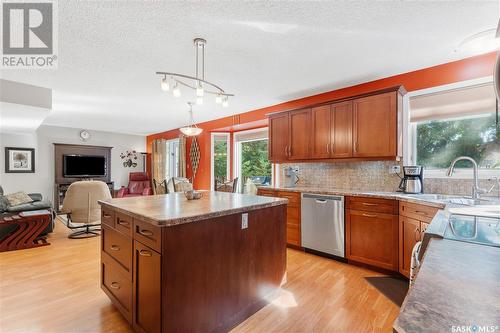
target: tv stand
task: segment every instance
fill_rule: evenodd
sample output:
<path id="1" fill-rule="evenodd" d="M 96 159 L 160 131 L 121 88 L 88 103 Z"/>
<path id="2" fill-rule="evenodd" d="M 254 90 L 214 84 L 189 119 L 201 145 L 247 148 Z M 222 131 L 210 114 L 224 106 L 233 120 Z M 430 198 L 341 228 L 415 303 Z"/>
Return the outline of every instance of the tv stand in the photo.
<path id="1" fill-rule="evenodd" d="M 60 215 L 62 205 L 66 192 L 68 188 L 71 184 L 72 182 L 70 183 L 63 183 L 61 184 L 55 183 L 54 188 L 54 209 L 58 215 L 59 213 Z M 113 195 L 114 187 L 114 182 L 112 181 L 110 182 L 106 182 L 111 194 Z M 89 179 L 81 179 L 84 180 L 91 180 Z"/>
<path id="2" fill-rule="evenodd" d="M 79 155 L 102 156 L 106 158 L 106 175 L 99 177 L 92 177 L 92 180 L 104 181 L 110 189 L 110 192 L 113 193 L 114 187 L 114 183 L 111 179 L 111 151 L 112 147 L 100 146 L 83 145 L 54 143 L 55 173 L 54 196 L 54 209 L 59 214 L 67 189 L 71 183 L 78 181 L 85 180 L 84 178 L 72 177 L 64 177 L 64 155 Z"/>

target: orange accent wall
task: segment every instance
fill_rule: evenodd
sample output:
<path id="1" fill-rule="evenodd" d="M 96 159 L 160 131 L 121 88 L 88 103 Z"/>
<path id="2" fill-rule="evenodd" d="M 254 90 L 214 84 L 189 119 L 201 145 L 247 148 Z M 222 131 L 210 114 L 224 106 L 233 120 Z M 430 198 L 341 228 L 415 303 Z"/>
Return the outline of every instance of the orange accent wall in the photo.
<path id="1" fill-rule="evenodd" d="M 197 124 L 205 130 L 198 138 L 201 154 L 200 164 L 194 182 L 195 189 L 210 189 L 211 166 L 210 147 L 211 142 L 210 133 L 214 131 L 226 130 L 230 132 L 241 130 L 245 124 L 250 123 L 265 125 L 262 121 L 266 119 L 266 114 L 284 110 L 303 107 L 309 105 L 361 94 L 398 85 L 403 85 L 407 91 L 413 91 L 462 81 L 484 77 L 493 75 L 496 53 L 492 52 L 484 55 L 477 56 L 418 70 L 331 91 L 290 101 L 240 114 Z M 147 136 L 147 153 L 151 154 L 151 144 L 153 140 L 161 138 L 172 139 L 179 136 L 179 131 L 176 129 Z M 190 139 L 188 139 L 187 147 L 188 163 L 187 176 L 192 176 L 189 160 Z M 147 169 L 150 170 L 150 164 Z"/>

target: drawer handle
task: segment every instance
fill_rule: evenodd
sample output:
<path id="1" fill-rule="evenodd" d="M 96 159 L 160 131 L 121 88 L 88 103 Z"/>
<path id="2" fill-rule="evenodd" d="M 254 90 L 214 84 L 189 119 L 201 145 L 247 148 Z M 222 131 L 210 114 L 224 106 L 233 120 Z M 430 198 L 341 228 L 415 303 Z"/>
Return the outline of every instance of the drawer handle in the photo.
<path id="1" fill-rule="evenodd" d="M 117 282 L 112 282 L 110 285 L 111 288 L 116 289 L 120 289 L 120 284 Z"/>
<path id="2" fill-rule="evenodd" d="M 120 225 L 129 226 L 130 224 L 129 222 L 124 220 L 118 219 L 118 222 L 116 222 Z"/>
<path id="3" fill-rule="evenodd" d="M 369 203 L 363 202 L 362 204 L 366 206 L 378 206 L 378 204 L 373 203 Z"/>
<path id="4" fill-rule="evenodd" d="M 116 245 L 111 245 L 110 249 L 114 251 L 119 251 L 120 249 L 120 247 Z"/>
<path id="5" fill-rule="evenodd" d="M 152 256 L 152 252 L 147 250 L 140 250 L 139 253 L 141 256 L 145 256 L 150 257 Z"/>
<path id="6" fill-rule="evenodd" d="M 427 212 L 421 211 L 417 211 L 419 210 L 415 211 L 415 213 L 422 215 L 426 215 L 427 216 L 428 215 Z"/>
<path id="7" fill-rule="evenodd" d="M 420 231 L 418 227 L 416 227 L 414 233 L 416 243 L 417 242 L 420 240 Z"/>
<path id="8" fill-rule="evenodd" d="M 144 236 L 153 236 L 153 232 L 152 232 L 148 230 L 139 230 L 138 233 Z"/>
<path id="9" fill-rule="evenodd" d="M 363 213 L 362 216 L 373 218 L 374 218 L 379 216 L 375 215 Z"/>
<path id="10" fill-rule="evenodd" d="M 103 213 L 103 217 L 106 218 L 111 218 L 111 215 L 106 213 Z"/>

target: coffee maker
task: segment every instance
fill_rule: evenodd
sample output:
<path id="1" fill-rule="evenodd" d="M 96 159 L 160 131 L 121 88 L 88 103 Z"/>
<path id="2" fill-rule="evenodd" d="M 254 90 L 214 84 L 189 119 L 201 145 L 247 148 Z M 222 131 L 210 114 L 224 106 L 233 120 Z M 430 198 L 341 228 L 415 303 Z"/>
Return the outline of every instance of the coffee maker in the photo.
<path id="1" fill-rule="evenodd" d="M 299 179 L 298 175 L 299 169 L 298 167 L 285 167 L 283 170 L 283 186 L 287 188 L 294 187 L 295 187 Z"/>
<path id="2" fill-rule="evenodd" d="M 403 166 L 403 177 L 399 185 L 399 189 L 405 193 L 417 194 L 418 193 L 423 193 L 423 166 Z"/>

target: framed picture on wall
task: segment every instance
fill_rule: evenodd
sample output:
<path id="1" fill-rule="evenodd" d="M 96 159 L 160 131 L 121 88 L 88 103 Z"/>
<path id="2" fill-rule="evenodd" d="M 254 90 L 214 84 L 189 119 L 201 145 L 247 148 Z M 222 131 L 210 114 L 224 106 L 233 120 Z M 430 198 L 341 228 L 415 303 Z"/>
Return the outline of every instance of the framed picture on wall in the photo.
<path id="1" fill-rule="evenodd" d="M 34 148 L 25 148 L 5 147 L 5 173 L 35 173 L 35 152 Z"/>

